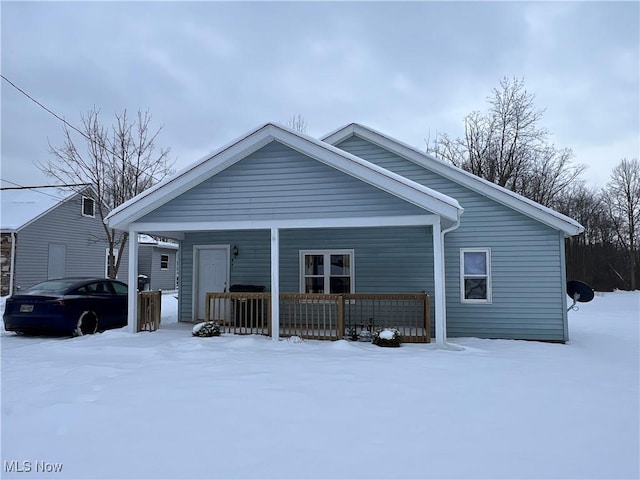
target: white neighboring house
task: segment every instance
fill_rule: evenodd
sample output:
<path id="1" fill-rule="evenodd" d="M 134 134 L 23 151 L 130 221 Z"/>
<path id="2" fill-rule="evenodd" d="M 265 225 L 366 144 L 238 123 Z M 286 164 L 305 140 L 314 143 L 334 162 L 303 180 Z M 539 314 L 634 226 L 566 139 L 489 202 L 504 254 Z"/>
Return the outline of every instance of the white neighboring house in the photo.
<path id="1" fill-rule="evenodd" d="M 107 275 L 108 245 L 106 241 L 104 226 L 97 212 L 93 193 L 90 188 L 80 192 L 72 188 L 49 188 L 7 189 L 0 191 L 1 214 L 0 219 L 1 245 L 1 295 L 5 296 L 43 280 L 68 276 L 88 276 L 103 277 Z M 125 250 L 118 276 L 121 280 L 126 280 L 128 251 Z"/>

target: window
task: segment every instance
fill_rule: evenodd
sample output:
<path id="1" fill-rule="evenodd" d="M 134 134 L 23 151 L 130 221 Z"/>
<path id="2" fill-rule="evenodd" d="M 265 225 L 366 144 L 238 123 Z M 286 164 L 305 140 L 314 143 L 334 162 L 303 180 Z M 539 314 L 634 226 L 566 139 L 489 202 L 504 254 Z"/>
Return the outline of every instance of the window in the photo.
<path id="1" fill-rule="evenodd" d="M 86 197 L 82 197 L 82 215 L 84 216 L 91 217 L 95 217 L 95 203 L 93 199 Z"/>
<path id="2" fill-rule="evenodd" d="M 84 286 L 80 287 L 77 291 L 82 294 L 95 294 L 100 295 L 109 294 L 113 294 L 111 287 L 109 282 L 98 282 L 94 283 L 91 283 Z"/>
<path id="3" fill-rule="evenodd" d="M 460 250 L 461 292 L 461 301 L 464 303 L 491 303 L 491 266 L 490 262 L 491 252 L 490 248 L 469 248 Z"/>
<path id="4" fill-rule="evenodd" d="M 169 267 L 169 255 L 161 254 L 160 260 L 161 270 L 167 270 Z"/>
<path id="5" fill-rule="evenodd" d="M 354 250 L 309 250 L 300 252 L 300 291 L 304 293 L 337 294 L 354 292 Z"/>
<path id="6" fill-rule="evenodd" d="M 127 286 L 125 284 L 118 282 L 112 281 L 114 282 L 110 282 L 111 286 L 117 295 L 126 295 L 128 292 Z"/>

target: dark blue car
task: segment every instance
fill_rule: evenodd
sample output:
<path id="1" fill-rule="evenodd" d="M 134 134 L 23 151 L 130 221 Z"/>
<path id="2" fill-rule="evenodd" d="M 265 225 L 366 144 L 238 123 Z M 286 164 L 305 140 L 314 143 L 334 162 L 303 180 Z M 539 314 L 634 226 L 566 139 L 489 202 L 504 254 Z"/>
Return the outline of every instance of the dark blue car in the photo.
<path id="1" fill-rule="evenodd" d="M 120 281 L 101 278 L 74 277 L 48 280 L 34 285 L 25 291 L 7 298 L 3 318 L 6 330 L 29 334 L 83 335 L 114 328 L 119 328 L 127 325 L 127 285 Z"/>

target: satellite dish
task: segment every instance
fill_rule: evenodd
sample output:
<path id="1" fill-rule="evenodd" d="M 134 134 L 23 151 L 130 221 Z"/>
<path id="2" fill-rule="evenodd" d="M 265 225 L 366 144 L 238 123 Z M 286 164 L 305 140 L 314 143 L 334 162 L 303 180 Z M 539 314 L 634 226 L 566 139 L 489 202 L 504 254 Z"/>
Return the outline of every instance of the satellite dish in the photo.
<path id="1" fill-rule="evenodd" d="M 577 310 L 576 303 L 579 302 L 583 303 L 590 302 L 594 297 L 594 292 L 592 288 L 587 284 L 583 282 L 576 280 L 572 280 L 567 282 L 567 294 L 573 299 L 573 303 L 568 310 Z"/>

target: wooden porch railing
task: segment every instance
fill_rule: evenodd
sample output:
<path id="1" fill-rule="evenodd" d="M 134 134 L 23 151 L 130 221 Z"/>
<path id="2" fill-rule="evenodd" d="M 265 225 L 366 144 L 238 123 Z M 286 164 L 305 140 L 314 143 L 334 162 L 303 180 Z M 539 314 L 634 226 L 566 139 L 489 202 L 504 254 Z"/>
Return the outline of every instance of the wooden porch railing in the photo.
<path id="1" fill-rule="evenodd" d="M 280 295 L 280 335 L 284 337 L 297 336 L 304 338 L 322 340 L 337 340 L 343 338 L 345 333 L 342 296 L 333 294 L 292 294 L 286 293 Z"/>
<path id="2" fill-rule="evenodd" d="M 144 291 L 138 292 L 137 330 L 137 332 L 144 331 L 154 331 L 158 329 L 161 321 L 161 315 L 162 293 L 159 289 L 156 291 Z"/>
<path id="3" fill-rule="evenodd" d="M 429 296 L 425 294 L 367 294 L 343 294 L 344 303 L 344 320 L 347 331 L 357 333 L 363 329 L 368 329 L 372 332 L 377 328 L 391 327 L 399 329 L 405 343 L 430 343 L 430 309 Z"/>
<path id="4" fill-rule="evenodd" d="M 218 322 L 221 333 L 247 334 L 254 334 L 271 335 L 271 295 L 263 293 L 238 292 L 240 293 L 206 293 L 205 320 Z"/>
<path id="5" fill-rule="evenodd" d="M 304 338 L 323 340 L 336 340 L 358 334 L 363 328 L 373 332 L 376 328 L 389 327 L 397 328 L 403 336 L 403 341 L 407 343 L 430 343 L 430 309 L 429 296 L 425 294 L 374 294 L 364 293 L 339 295 L 282 293 L 280 297 L 280 336 L 287 337 L 296 335 Z M 271 295 L 267 293 L 207 293 L 206 298 L 205 318 L 209 321 L 215 321 L 220 325 L 222 333 L 271 335 Z"/>

